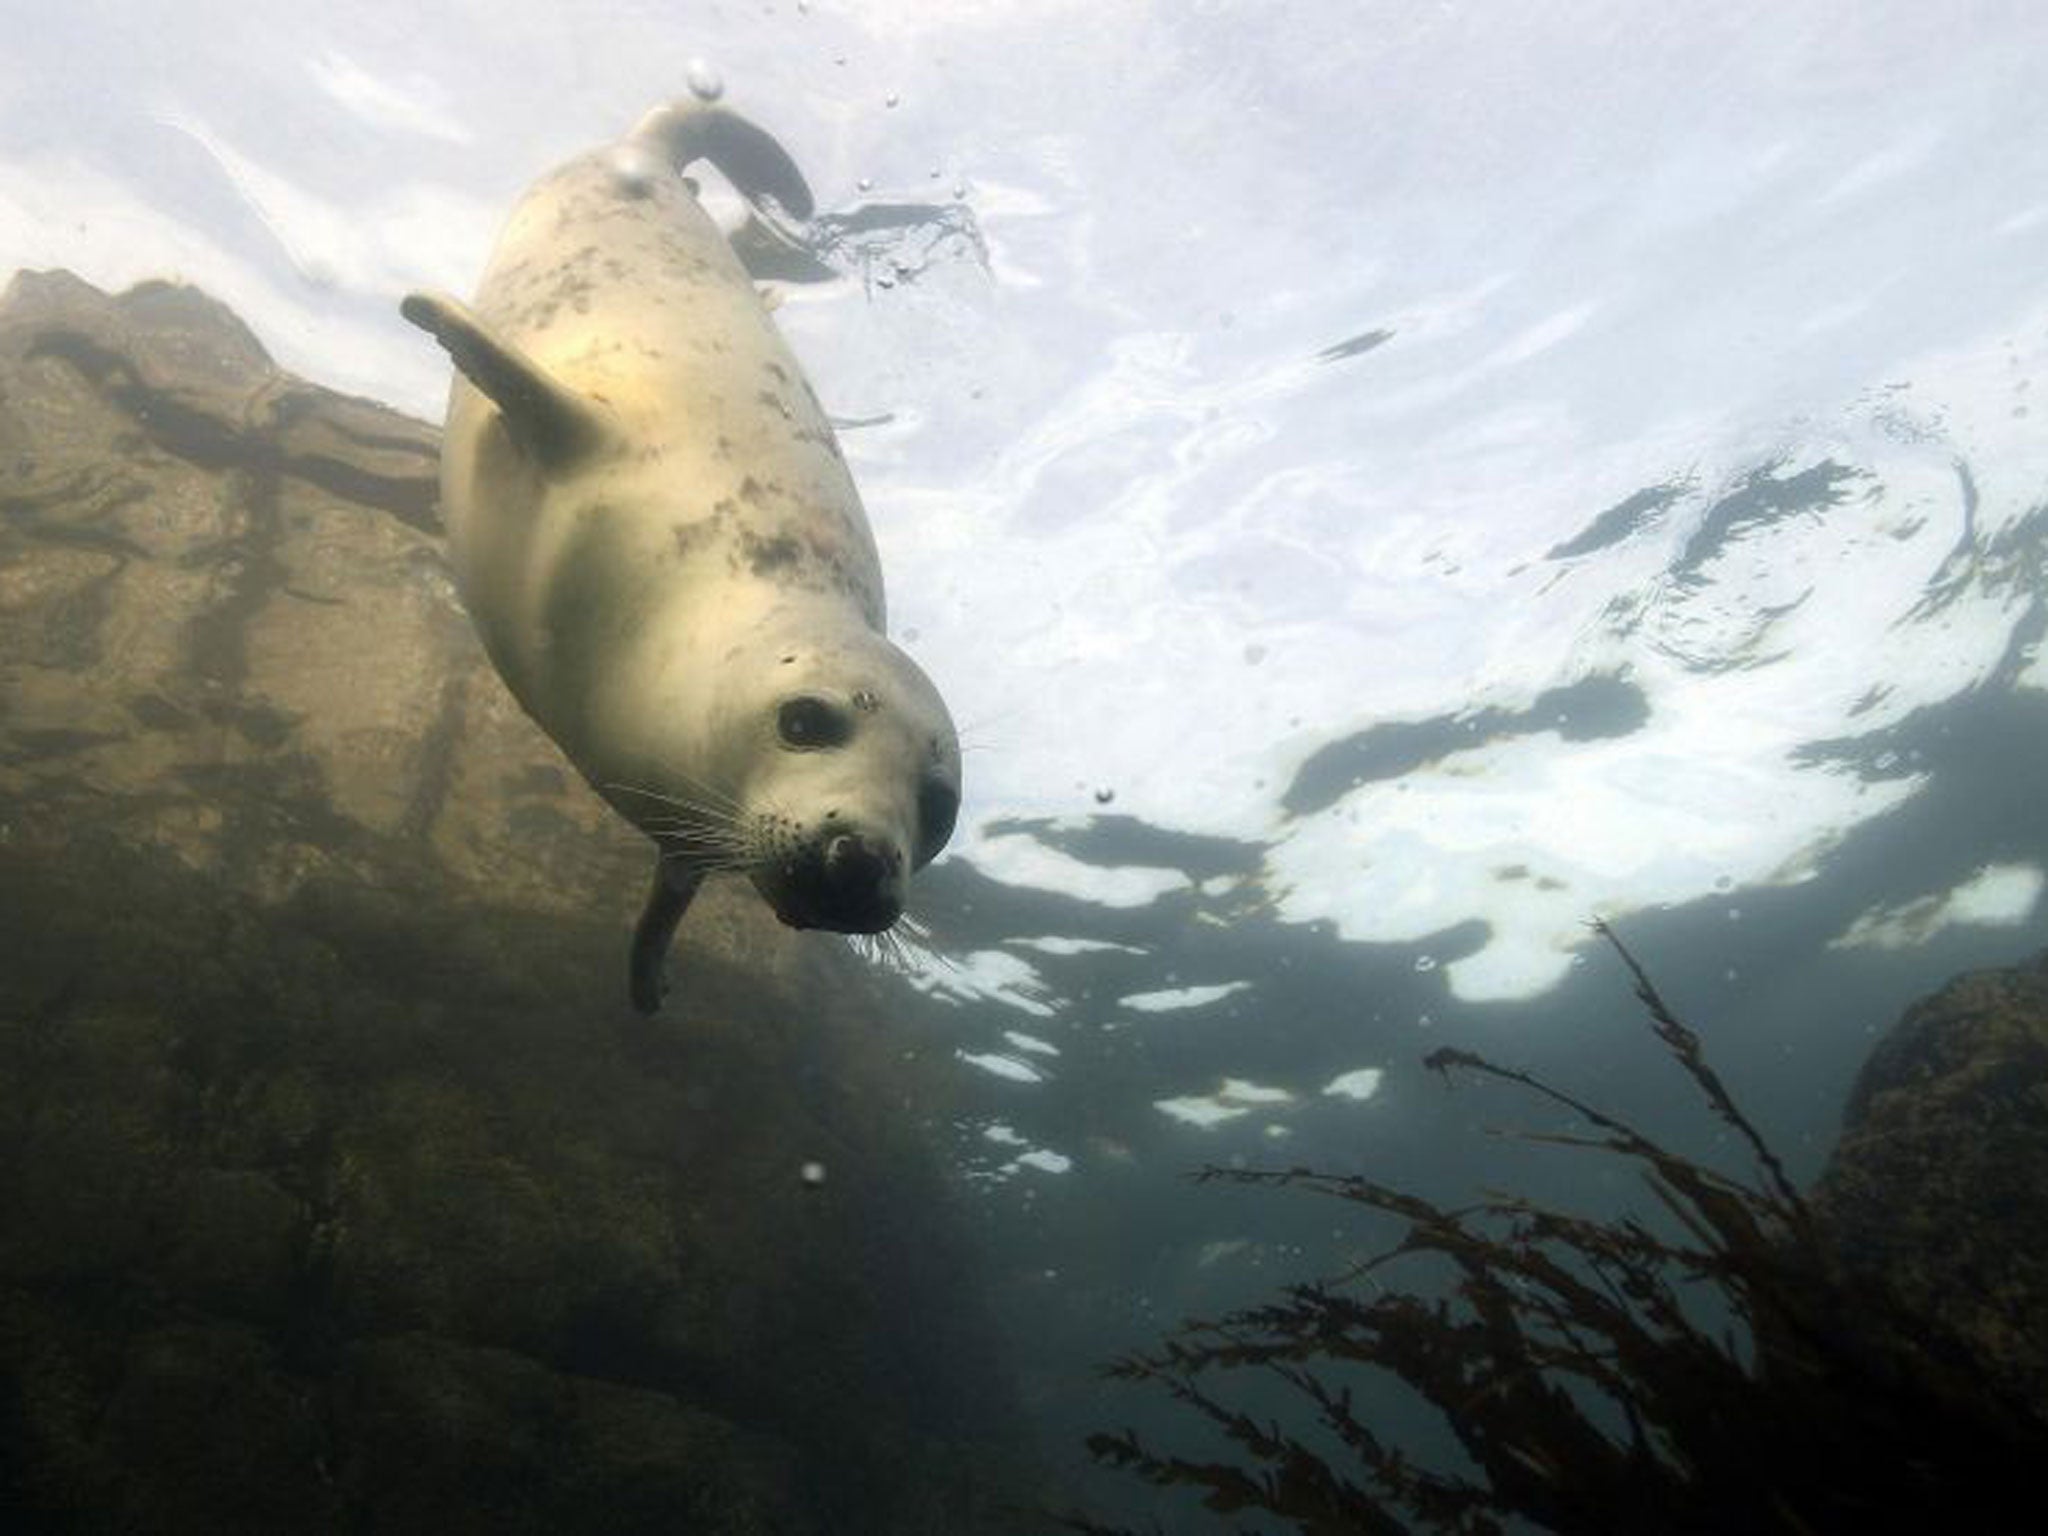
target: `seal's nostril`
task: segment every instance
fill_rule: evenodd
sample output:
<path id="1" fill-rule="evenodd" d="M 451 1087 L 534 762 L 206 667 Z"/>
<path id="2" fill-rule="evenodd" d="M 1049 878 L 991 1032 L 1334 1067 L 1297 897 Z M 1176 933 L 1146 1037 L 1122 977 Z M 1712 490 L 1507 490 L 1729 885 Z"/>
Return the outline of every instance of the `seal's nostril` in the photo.
<path id="1" fill-rule="evenodd" d="M 824 851 L 824 866 L 827 882 L 843 896 L 868 898 L 889 880 L 892 867 L 887 856 L 858 834 L 842 833 L 830 839 Z"/>

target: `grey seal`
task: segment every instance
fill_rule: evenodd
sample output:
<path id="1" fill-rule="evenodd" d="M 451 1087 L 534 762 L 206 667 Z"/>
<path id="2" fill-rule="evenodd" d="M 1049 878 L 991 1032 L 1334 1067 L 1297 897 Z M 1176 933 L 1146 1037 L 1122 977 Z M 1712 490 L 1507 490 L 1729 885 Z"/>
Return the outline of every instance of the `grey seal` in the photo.
<path id="1" fill-rule="evenodd" d="M 808 219 L 813 199 L 791 158 L 769 134 L 724 106 L 688 99 L 653 111 L 622 141 L 577 157 L 538 180 L 514 207 L 471 307 L 439 293 L 409 294 L 401 312 L 442 344 L 455 364 L 440 473 L 451 563 L 470 617 L 510 691 L 610 805 L 656 842 L 655 877 L 632 942 L 630 997 L 645 1012 L 660 1006 L 668 946 L 703 878 L 717 872 L 745 874 L 784 924 L 856 934 L 884 934 L 901 919 L 909 877 L 948 842 L 960 802 L 960 752 L 949 712 L 931 680 L 887 635 L 883 577 L 863 507 L 830 423 L 752 280 L 682 170 L 707 159 L 750 201 Z"/>

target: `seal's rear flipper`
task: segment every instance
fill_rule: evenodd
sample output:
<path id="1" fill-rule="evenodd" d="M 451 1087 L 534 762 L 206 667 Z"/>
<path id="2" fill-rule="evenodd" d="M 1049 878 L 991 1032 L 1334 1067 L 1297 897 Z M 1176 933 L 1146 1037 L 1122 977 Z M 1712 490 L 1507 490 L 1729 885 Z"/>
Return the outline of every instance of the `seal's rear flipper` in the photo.
<path id="1" fill-rule="evenodd" d="M 408 295 L 401 304 L 402 316 L 437 339 L 467 379 L 501 409 L 509 434 L 521 451 L 543 468 L 555 469 L 600 449 L 611 440 L 611 430 L 600 408 L 561 384 L 518 349 L 492 335 L 466 306 L 444 294 L 418 292 Z"/>
<path id="2" fill-rule="evenodd" d="M 665 859 L 658 858 L 653 883 L 633 937 L 629 970 L 630 994 L 634 1007 L 645 1015 L 659 1011 L 665 991 L 664 964 L 675 933 L 702 880 L 702 874 Z"/>
<path id="3" fill-rule="evenodd" d="M 751 202 L 771 199 L 794 218 L 809 219 L 814 209 L 813 196 L 794 161 L 772 135 L 727 108 L 687 98 L 652 110 L 638 124 L 629 138 L 654 147 L 679 171 L 696 159 L 707 159 Z"/>
<path id="4" fill-rule="evenodd" d="M 796 283 L 818 283 L 835 281 L 844 274 L 819 259 L 797 234 L 757 209 L 751 210 L 738 228 L 725 231 L 729 244 L 751 276 L 757 280 Z"/>

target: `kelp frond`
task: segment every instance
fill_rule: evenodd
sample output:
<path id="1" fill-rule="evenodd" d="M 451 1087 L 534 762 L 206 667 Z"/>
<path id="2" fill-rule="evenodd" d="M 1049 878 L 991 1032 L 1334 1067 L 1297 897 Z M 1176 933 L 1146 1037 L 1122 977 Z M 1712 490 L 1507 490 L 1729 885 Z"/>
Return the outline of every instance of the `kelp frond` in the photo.
<path id="1" fill-rule="evenodd" d="M 2029 1518 L 2048 1428 L 2032 1408 L 2007 1401 L 1926 1322 L 1840 1277 L 1794 1184 L 1619 936 L 1596 924 L 1629 969 L 1657 1037 L 1716 1115 L 1742 1138 L 1755 1164 L 1750 1182 L 1695 1164 L 1630 1125 L 1532 1076 L 1447 1047 L 1425 1059 L 1432 1071 L 1501 1079 L 1572 1111 L 1591 1132 L 1526 1136 L 1636 1163 L 1671 1223 L 1593 1219 L 1506 1194 L 1451 1209 L 1356 1174 L 1206 1168 L 1197 1180 L 1293 1189 L 1363 1205 L 1404 1224 L 1393 1248 L 1335 1280 L 1293 1284 L 1268 1303 L 1183 1327 L 1154 1348 L 1116 1361 L 1106 1374 L 1159 1389 L 1206 1421 L 1232 1448 L 1226 1461 L 1174 1456 L 1126 1429 L 1089 1438 L 1093 1455 L 1162 1487 L 1192 1490 L 1219 1515 L 1260 1514 L 1306 1534 L 1491 1536 L 1532 1527 L 1573 1536 L 1674 1532 L 1786 1536 L 1940 1529 L 2003 1530 Z M 1398 1379 L 1441 1415 L 1469 1460 L 1467 1468 L 1425 1467 L 1364 1421 L 1350 1385 L 1374 1374 Z M 1284 1423 L 1231 1407 L 1233 1371 L 1278 1381 L 1300 1414 Z M 1446 1293 L 1392 1289 L 1390 1267 L 1429 1254 L 1455 1277 Z M 1066 1517 L 1067 1528 L 1096 1536 L 1129 1536 L 1082 1516 Z"/>

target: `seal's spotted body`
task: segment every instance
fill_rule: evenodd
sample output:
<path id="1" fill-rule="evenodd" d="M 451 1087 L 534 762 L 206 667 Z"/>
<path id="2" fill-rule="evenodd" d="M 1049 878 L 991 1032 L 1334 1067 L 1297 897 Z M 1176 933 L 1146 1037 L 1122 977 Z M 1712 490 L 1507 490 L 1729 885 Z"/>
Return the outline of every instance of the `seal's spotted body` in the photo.
<path id="1" fill-rule="evenodd" d="M 624 143 L 578 157 L 539 181 L 514 208 L 471 310 L 445 297 L 413 295 L 404 311 L 445 345 L 458 366 L 444 446 L 443 499 L 457 581 L 486 646 L 514 694 L 612 804 L 662 844 L 656 886 L 636 937 L 633 994 L 643 1008 L 659 1001 L 659 959 L 701 876 L 719 868 L 746 872 L 787 923 L 855 932 L 882 932 L 899 916 L 906 876 L 944 845 L 958 800 L 958 749 L 947 711 L 923 673 L 886 639 L 882 575 L 864 512 L 829 423 L 742 265 L 679 171 L 693 158 L 710 158 L 745 193 L 807 216 L 810 195 L 778 144 L 731 112 L 693 102 L 657 110 Z"/>

